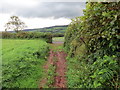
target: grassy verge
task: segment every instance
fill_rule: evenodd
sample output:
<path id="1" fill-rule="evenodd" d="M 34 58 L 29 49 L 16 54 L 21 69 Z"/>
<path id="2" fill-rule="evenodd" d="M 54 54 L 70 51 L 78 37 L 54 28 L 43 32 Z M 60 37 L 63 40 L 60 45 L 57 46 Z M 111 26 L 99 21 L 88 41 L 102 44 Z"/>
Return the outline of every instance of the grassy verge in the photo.
<path id="1" fill-rule="evenodd" d="M 21 40 L 3 39 L 2 42 L 2 76 L 3 74 L 2 80 L 2 84 L 3 88 L 13 88 L 17 87 L 22 88 L 36 88 L 38 87 L 39 79 L 42 78 L 43 74 L 43 65 L 45 62 L 46 58 L 46 54 L 47 54 L 49 50 L 49 46 L 45 41 L 41 40 Z"/>
<path id="2" fill-rule="evenodd" d="M 78 51 L 77 49 L 75 53 L 79 53 L 79 56 L 77 57 L 70 57 L 73 55 L 69 54 L 70 53 L 72 52 L 69 52 L 68 54 L 67 61 L 67 73 L 66 71 L 67 79 L 67 84 L 68 88 L 82 88 L 80 84 L 81 82 L 80 78 L 82 78 L 81 75 L 83 75 L 83 76 L 88 74 L 86 72 L 84 75 L 85 68 L 83 67 L 86 67 L 87 69 L 87 67 L 84 62 L 85 61 L 83 61 L 79 58 L 82 58 L 86 52 L 86 50 L 85 45 L 81 45 L 81 46 L 76 49 L 80 48 L 79 49 Z"/>
<path id="3" fill-rule="evenodd" d="M 45 73 L 44 77 L 47 77 L 47 82 L 43 88 L 53 88 L 54 79 L 55 73 L 55 66 L 54 65 L 50 65 L 48 70 L 47 73 Z M 54 61 L 55 63 L 55 60 Z"/>

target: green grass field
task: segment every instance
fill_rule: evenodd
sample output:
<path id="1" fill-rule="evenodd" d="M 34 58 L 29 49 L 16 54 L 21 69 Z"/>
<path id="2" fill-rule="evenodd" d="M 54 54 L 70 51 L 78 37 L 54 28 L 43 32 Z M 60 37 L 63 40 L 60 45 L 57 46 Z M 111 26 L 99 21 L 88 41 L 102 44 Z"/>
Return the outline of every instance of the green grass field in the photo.
<path id="1" fill-rule="evenodd" d="M 7 39 L 3 39 L 2 42 L 2 49 L 1 47 L 2 53 L 2 84 L 3 88 L 13 88 L 17 87 L 22 88 L 37 88 L 39 84 L 39 82 L 43 75 L 44 74 L 43 69 L 43 64 L 45 63 L 46 57 L 47 54 L 49 50 L 49 46 L 45 41 L 41 40 L 17 40 Z"/>
<path id="2" fill-rule="evenodd" d="M 51 40 L 54 42 L 64 42 L 64 37 L 55 37 Z"/>

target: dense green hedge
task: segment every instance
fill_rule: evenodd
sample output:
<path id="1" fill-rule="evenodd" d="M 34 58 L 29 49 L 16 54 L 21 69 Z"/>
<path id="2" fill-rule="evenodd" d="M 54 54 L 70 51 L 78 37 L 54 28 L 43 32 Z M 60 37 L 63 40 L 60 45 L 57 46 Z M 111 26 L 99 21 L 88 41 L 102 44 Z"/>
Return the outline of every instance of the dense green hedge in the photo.
<path id="1" fill-rule="evenodd" d="M 64 33 L 52 33 L 52 36 L 55 37 L 64 37 Z"/>
<path id="2" fill-rule="evenodd" d="M 72 21 L 72 22 L 69 26 L 65 36 L 65 45 L 67 46 L 71 44 L 73 40 L 76 40 L 76 42 L 82 42 L 88 45 L 85 46 L 88 47 L 90 52 L 94 52 L 101 49 L 107 53 L 109 54 L 107 55 L 114 53 L 120 49 L 119 47 L 120 43 L 119 44 L 120 36 L 120 29 L 119 31 L 120 25 L 120 13 L 118 11 L 120 8 L 119 3 L 88 3 L 86 7 L 86 10 L 84 10 L 84 16 L 80 17 L 78 17 Z M 67 48 L 69 48 L 68 46 Z"/>
<path id="3" fill-rule="evenodd" d="M 8 38 L 13 39 L 40 39 L 38 38 L 42 39 L 41 38 L 46 40 L 48 43 L 52 43 L 52 34 L 50 33 L 34 32 L 22 32 L 14 33 L 6 32 L 2 32 L 0 38 L 6 39 L 10 39 Z"/>
<path id="4" fill-rule="evenodd" d="M 72 20 L 71 24 L 68 27 L 67 31 L 65 35 L 65 41 L 64 45 L 67 51 L 69 56 L 68 59 L 75 58 L 76 61 L 74 62 L 80 63 L 78 66 L 81 72 L 81 74 L 80 75 L 74 74 L 81 78 L 79 83 L 77 83 L 76 87 L 78 87 L 85 88 L 83 87 L 90 88 L 106 87 L 115 88 L 120 88 L 120 77 L 119 73 L 120 67 L 119 69 L 120 63 L 120 37 L 120 2 L 94 2 L 90 2 L 92 3 L 87 3 L 86 8 L 84 11 L 84 16 L 78 17 Z M 71 84 L 71 82 L 70 81 L 68 86 L 71 87 L 76 83 Z M 73 71 L 77 69 L 76 68 L 72 68 L 71 71 L 68 71 L 69 73 Z M 69 74 L 68 77 L 72 76 Z M 75 80 L 73 79 L 72 79 L 73 81 Z"/>

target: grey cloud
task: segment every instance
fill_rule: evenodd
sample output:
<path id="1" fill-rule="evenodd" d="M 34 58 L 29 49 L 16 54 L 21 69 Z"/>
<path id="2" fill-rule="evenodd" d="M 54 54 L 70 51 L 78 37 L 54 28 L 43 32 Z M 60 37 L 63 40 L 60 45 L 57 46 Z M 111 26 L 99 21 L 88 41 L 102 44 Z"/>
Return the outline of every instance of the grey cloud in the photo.
<path id="1" fill-rule="evenodd" d="M 41 3 L 36 6 L 32 7 L 16 7 L 8 5 L 7 7 L 2 7 L 2 12 L 4 13 L 8 13 L 13 12 L 17 15 L 25 17 L 39 17 L 44 18 L 51 17 L 58 18 L 63 17 L 70 18 L 74 18 L 74 17 L 83 15 L 83 12 L 82 11 L 85 7 L 85 2 L 62 2 L 64 3 L 60 2 L 43 2 L 45 3 Z"/>

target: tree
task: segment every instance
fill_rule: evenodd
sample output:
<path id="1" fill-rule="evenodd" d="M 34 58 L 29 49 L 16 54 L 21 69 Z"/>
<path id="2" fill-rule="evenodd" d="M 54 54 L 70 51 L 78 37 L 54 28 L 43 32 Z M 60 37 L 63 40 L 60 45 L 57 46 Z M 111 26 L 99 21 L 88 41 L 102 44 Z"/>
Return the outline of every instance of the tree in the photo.
<path id="1" fill-rule="evenodd" d="M 5 24 L 5 28 L 6 26 L 5 31 L 9 30 L 13 30 L 18 33 L 18 32 L 22 30 L 26 27 L 27 27 L 24 22 L 21 21 L 18 16 L 12 16 L 10 17 L 10 21 L 7 21 L 9 22 Z"/>

